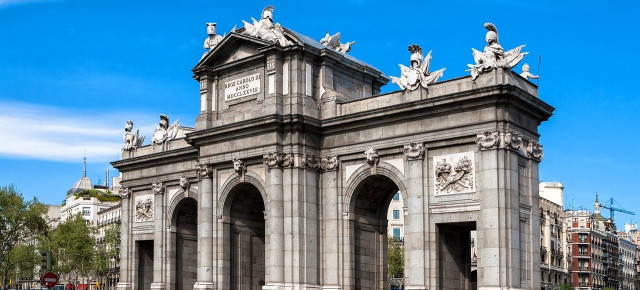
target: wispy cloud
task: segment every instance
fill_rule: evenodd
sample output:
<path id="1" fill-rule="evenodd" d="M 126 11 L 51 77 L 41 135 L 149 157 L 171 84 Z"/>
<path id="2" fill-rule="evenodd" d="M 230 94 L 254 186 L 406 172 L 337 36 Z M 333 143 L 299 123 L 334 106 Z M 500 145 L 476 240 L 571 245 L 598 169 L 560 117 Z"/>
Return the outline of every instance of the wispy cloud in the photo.
<path id="1" fill-rule="evenodd" d="M 135 117 L 125 112 L 113 113 L 108 114 L 83 111 L 72 111 L 53 107 L 19 103 L 0 102 L 0 152 L 0 156 L 19 158 L 75 162 L 85 154 L 91 161 L 100 162 L 107 162 L 117 159 L 122 143 L 123 128 L 128 116 L 130 118 Z M 150 116 L 137 116 L 138 119 L 148 121 L 148 124 L 134 124 L 142 132 L 152 132 L 154 127 L 152 123 L 155 119 Z"/>
<path id="2" fill-rule="evenodd" d="M 3 7 L 13 5 L 29 4 L 34 3 L 40 3 L 55 2 L 59 2 L 64 0 L 0 0 L 0 8 Z"/>

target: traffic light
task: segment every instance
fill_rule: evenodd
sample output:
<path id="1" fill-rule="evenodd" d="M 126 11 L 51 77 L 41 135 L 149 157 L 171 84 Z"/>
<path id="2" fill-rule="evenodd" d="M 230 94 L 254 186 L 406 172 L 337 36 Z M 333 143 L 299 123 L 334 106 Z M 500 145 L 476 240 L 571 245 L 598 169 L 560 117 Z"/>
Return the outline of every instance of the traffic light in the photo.
<path id="1" fill-rule="evenodd" d="M 42 256 L 41 263 L 41 269 L 45 270 L 46 271 L 51 271 L 52 269 L 52 252 L 50 251 L 44 251 L 46 252 L 41 252 L 41 258 Z"/>

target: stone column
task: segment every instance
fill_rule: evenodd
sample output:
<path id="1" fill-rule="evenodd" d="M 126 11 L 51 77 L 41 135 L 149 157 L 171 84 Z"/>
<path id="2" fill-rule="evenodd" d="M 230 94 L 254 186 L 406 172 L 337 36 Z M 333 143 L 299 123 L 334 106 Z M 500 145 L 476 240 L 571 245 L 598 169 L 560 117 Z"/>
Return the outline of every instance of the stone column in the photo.
<path id="1" fill-rule="evenodd" d="M 322 261 L 324 273 L 323 274 L 323 289 L 340 289 L 339 274 L 339 266 L 342 262 L 339 251 L 339 233 L 338 229 L 342 216 L 339 211 L 339 203 L 337 186 L 338 184 L 338 170 L 324 172 L 321 179 L 322 185 L 322 191 L 321 195 L 322 199 L 323 226 L 321 237 L 322 237 L 323 255 Z"/>
<path id="2" fill-rule="evenodd" d="M 522 140 L 513 132 L 503 132 L 493 131 L 478 135 L 477 142 L 480 148 L 479 168 L 477 178 L 479 184 L 477 193 L 480 197 L 480 214 L 478 218 L 478 289 L 540 289 L 540 279 L 533 274 L 539 275 L 539 259 L 535 254 L 539 252 L 534 247 L 539 247 L 539 226 L 531 223 L 539 223 L 539 219 L 529 216 L 536 216 L 539 208 L 536 195 L 533 199 L 530 187 L 537 187 L 537 167 L 528 166 L 523 154 Z M 526 179 L 529 174 L 532 178 Z"/>
<path id="3" fill-rule="evenodd" d="M 129 246 L 130 232 L 130 221 L 129 219 L 130 215 L 129 206 L 131 194 L 131 188 L 125 188 L 120 191 L 121 203 L 121 234 L 120 257 L 120 274 L 119 281 L 116 286 L 118 290 L 125 290 L 132 289 L 130 278 L 129 264 L 131 263 L 129 254 L 134 249 Z"/>
<path id="4" fill-rule="evenodd" d="M 194 286 L 194 289 L 214 289 L 213 270 L 213 207 L 212 166 L 203 164 L 198 166 L 197 171 L 199 178 L 201 178 L 199 186 L 198 214 L 198 228 L 197 230 L 198 238 L 197 281 Z"/>
<path id="5" fill-rule="evenodd" d="M 405 146 L 404 150 L 407 160 L 407 177 L 409 186 L 407 192 L 403 193 L 406 198 L 404 202 L 406 214 L 404 221 L 405 237 L 405 267 L 406 289 L 427 289 L 425 272 L 426 266 L 425 262 L 427 253 L 425 246 L 425 241 L 428 237 L 424 222 L 425 202 L 428 196 L 425 192 L 426 189 L 423 183 L 423 175 L 424 147 L 422 143 L 412 143 Z"/>
<path id="6" fill-rule="evenodd" d="M 160 182 L 152 184 L 152 190 L 154 194 L 154 201 L 153 205 L 154 211 L 153 215 L 154 227 L 153 261 L 153 281 L 150 287 L 152 289 L 164 289 L 163 272 L 164 264 L 161 258 L 164 256 L 163 237 L 164 232 L 163 227 L 163 204 L 165 188 L 164 184 Z"/>
<path id="7" fill-rule="evenodd" d="M 283 175 L 282 170 L 278 168 L 268 170 L 268 176 L 267 176 L 269 187 L 268 191 L 270 194 L 266 209 L 267 213 L 267 219 L 268 241 L 269 247 L 267 255 L 268 258 L 266 267 L 269 270 L 266 284 L 262 289 L 282 289 L 284 282 L 284 218 L 283 195 Z"/>

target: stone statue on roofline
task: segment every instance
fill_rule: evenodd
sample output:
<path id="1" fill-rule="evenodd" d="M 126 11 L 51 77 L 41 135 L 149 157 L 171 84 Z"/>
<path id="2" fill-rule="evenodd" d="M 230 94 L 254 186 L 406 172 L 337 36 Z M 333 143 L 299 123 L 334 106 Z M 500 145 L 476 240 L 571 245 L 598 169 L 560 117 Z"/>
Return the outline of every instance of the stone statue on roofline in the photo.
<path id="1" fill-rule="evenodd" d="M 340 32 L 337 33 L 333 35 L 330 35 L 328 31 L 323 39 L 321 39 L 320 42 L 323 45 L 330 48 L 342 53 L 345 53 L 350 51 L 351 50 L 351 46 L 356 43 L 355 41 L 344 43 L 340 43 L 340 36 L 341 36 Z"/>
<path id="2" fill-rule="evenodd" d="M 265 40 L 270 42 L 274 42 L 284 47 L 293 44 L 284 36 L 284 30 L 279 23 L 273 23 L 273 13 L 274 7 L 270 5 L 264 8 L 262 12 L 260 21 L 256 21 L 256 20 L 252 18 L 253 24 L 249 23 L 243 20 L 245 30 L 244 31 L 245 34 Z"/>
<path id="3" fill-rule="evenodd" d="M 203 57 L 210 51 L 214 49 L 222 40 L 225 37 L 216 34 L 216 23 L 206 23 L 207 27 L 207 31 L 208 37 L 205 39 L 203 47 L 208 50 L 208 51 L 203 54 Z"/>
<path id="4" fill-rule="evenodd" d="M 162 145 L 164 151 L 168 142 L 172 140 L 177 136 L 179 124 L 179 121 L 177 120 L 169 127 L 169 118 L 165 115 L 161 113 L 159 125 L 157 125 L 152 137 L 152 145 L 154 148 L 158 145 Z"/>
<path id="5" fill-rule="evenodd" d="M 487 30 L 486 37 L 487 47 L 486 45 L 483 52 L 473 49 L 472 47 L 474 59 L 476 63 L 475 65 L 471 64 L 468 65 L 473 80 L 475 80 L 479 74 L 488 72 L 495 68 L 506 68 L 511 69 L 519 63 L 528 52 L 521 52 L 522 48 L 526 45 L 522 45 L 506 52 L 504 50 L 499 43 L 497 27 L 491 23 L 485 23 L 484 26 Z"/>
<path id="6" fill-rule="evenodd" d="M 139 138 L 139 129 L 136 130 L 135 134 L 132 133 L 133 123 L 132 121 L 128 120 L 126 125 L 125 126 L 125 133 L 123 136 L 123 140 L 125 144 L 122 149 L 124 151 L 129 151 L 136 150 L 141 147 L 144 140 L 146 136 L 141 136 L 143 137 Z"/>
<path id="7" fill-rule="evenodd" d="M 522 71 L 520 75 L 525 78 L 528 79 L 538 79 L 539 77 L 538 75 L 534 75 L 531 73 L 530 72 L 530 67 L 527 62 L 522 67 Z"/>
<path id="8" fill-rule="evenodd" d="M 443 68 L 434 72 L 429 72 L 429 67 L 431 58 L 431 50 L 423 60 L 423 52 L 421 47 L 417 44 L 413 44 L 408 47 L 409 52 L 411 53 L 410 62 L 410 67 L 399 64 L 401 71 L 401 77 L 392 77 L 392 82 L 397 84 L 402 90 L 408 90 L 412 91 L 417 89 L 421 86 L 426 89 L 428 85 L 434 83 L 442 76 L 444 71 L 447 68 Z"/>

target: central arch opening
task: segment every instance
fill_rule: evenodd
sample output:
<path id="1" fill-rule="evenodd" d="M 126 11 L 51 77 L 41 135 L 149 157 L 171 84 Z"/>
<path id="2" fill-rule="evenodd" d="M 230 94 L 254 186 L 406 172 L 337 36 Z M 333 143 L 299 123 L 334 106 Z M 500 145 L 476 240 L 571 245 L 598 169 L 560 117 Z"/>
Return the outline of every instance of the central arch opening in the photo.
<path id="1" fill-rule="evenodd" d="M 233 188 L 230 193 L 231 202 L 229 215 L 230 247 L 230 289 L 261 289 L 265 282 L 265 224 L 264 213 L 265 209 L 264 202 L 259 190 L 254 185 L 247 183 L 240 183 Z"/>
<path id="2" fill-rule="evenodd" d="M 354 234 L 354 252 L 355 289 L 389 289 L 388 264 L 388 212 L 391 201 L 398 192 L 399 188 L 390 178 L 380 175 L 373 175 L 364 179 L 355 189 L 352 210 L 354 214 L 353 224 Z"/>

